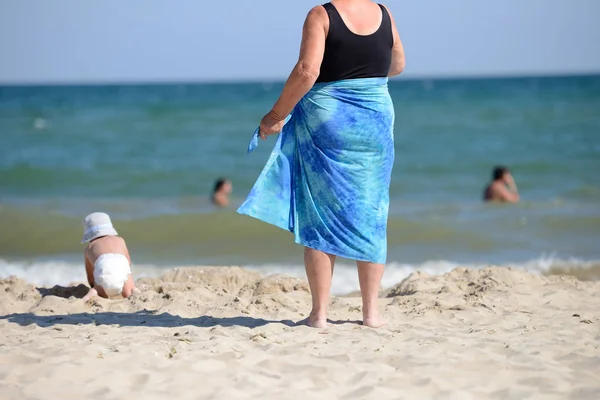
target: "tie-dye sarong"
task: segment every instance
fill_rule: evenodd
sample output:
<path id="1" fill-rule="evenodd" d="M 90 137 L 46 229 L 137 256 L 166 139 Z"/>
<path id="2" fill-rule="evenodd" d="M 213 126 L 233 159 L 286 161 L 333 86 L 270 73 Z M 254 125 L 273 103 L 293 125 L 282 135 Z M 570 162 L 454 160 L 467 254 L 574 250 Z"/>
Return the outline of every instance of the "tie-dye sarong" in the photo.
<path id="1" fill-rule="evenodd" d="M 394 110 L 387 86 L 387 78 L 364 78 L 317 84 L 296 106 L 284 127 L 264 168 L 247 198 L 238 210 L 239 214 L 245 214 L 294 233 L 296 242 L 304 246 L 349 259 L 385 264 L 387 252 L 387 226 L 390 180 L 394 157 Z M 256 146 L 258 132 L 254 133 L 249 152 Z"/>

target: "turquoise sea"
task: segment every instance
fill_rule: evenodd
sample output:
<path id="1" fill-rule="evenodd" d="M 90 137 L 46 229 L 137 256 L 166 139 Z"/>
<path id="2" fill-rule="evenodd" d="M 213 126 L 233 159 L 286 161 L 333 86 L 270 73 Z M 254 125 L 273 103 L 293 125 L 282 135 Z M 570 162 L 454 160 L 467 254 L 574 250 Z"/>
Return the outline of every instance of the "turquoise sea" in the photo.
<path id="1" fill-rule="evenodd" d="M 84 278 L 81 238 L 83 216 L 92 211 L 110 212 L 116 227 L 129 244 L 136 275 L 156 275 L 164 268 L 186 265 L 240 265 L 261 270 L 303 276 L 302 252 L 288 233 L 236 214 L 234 210 L 247 194 L 270 153 L 274 138 L 248 156 L 247 145 L 261 116 L 269 109 L 282 87 L 282 82 L 247 83 L 93 86 L 46 86 L 0 87 L 0 277 L 15 274 L 41 284 L 62 284 Z M 600 279 L 600 76 L 444 80 L 394 80 L 389 83 L 396 110 L 396 161 L 393 174 L 389 228 L 389 264 L 383 284 L 392 284 L 416 269 L 438 274 L 458 266 L 508 265 L 543 273 L 568 271 L 589 279 Z M 496 163 L 511 167 L 523 201 L 513 206 L 482 204 L 481 193 Z M 217 177 L 231 178 L 234 188 L 234 206 L 228 210 L 215 210 L 207 198 Z M 334 282 L 336 292 L 357 289 L 356 273 L 350 262 L 342 261 Z"/>

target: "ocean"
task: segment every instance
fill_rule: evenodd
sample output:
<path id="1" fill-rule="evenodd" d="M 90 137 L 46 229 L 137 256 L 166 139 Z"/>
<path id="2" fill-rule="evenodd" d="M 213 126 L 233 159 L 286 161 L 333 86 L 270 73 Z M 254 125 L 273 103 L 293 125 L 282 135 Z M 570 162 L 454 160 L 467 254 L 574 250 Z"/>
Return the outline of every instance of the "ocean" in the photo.
<path id="1" fill-rule="evenodd" d="M 275 139 L 271 138 L 251 154 L 246 154 L 247 145 L 259 120 L 278 96 L 283 82 L 241 83 L 0 87 L 0 278 L 13 274 L 43 285 L 64 284 L 85 279 L 81 240 L 83 217 L 90 212 L 107 211 L 131 250 L 135 277 L 160 274 L 166 268 L 194 265 L 237 265 L 269 273 L 303 276 L 302 251 L 289 233 L 235 213 L 235 206 L 242 202 L 265 163 Z M 415 270 L 440 274 L 458 266 L 481 267 L 492 264 L 525 269 L 539 273 L 571 273 L 586 279 L 600 279 L 600 76 L 483 79 L 391 80 L 389 85 L 396 111 L 395 139 L 396 157 L 392 181 L 388 243 L 388 264 L 383 286 L 392 285 Z M 491 205 L 482 203 L 482 191 L 496 163 L 511 168 L 523 201 L 516 205 Z M 233 206 L 221 211 L 210 205 L 209 196 L 215 180 L 223 176 L 234 182 Z M 355 266 L 348 260 L 340 260 L 334 279 L 334 292 L 341 293 L 358 289 Z"/>

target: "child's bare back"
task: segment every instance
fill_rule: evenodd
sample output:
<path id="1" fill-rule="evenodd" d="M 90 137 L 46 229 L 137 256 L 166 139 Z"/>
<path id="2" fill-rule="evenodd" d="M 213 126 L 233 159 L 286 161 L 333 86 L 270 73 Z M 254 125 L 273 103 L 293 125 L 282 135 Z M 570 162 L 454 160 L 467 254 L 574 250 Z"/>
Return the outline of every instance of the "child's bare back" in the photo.
<path id="1" fill-rule="evenodd" d="M 91 241 L 85 249 L 85 257 L 93 264 L 100 255 L 107 253 L 121 254 L 125 256 L 129 259 L 128 250 L 124 239 L 119 236 L 105 236 Z"/>
<path id="2" fill-rule="evenodd" d="M 124 239 L 118 236 L 107 214 L 101 213 L 94 213 L 87 216 L 84 222 L 84 236 L 82 242 L 88 244 L 84 251 L 87 280 L 91 288 L 88 294 L 84 297 L 85 301 L 97 294 L 102 297 L 108 298 L 120 295 L 127 298 L 136 290 L 130 266 L 131 262 L 128 250 Z"/>

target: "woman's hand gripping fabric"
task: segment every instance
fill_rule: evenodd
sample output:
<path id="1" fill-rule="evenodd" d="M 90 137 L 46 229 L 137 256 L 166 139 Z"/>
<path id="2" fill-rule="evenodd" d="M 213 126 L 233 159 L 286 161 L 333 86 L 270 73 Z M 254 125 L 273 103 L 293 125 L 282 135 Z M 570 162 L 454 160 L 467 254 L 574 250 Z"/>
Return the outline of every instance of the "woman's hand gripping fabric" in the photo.
<path id="1" fill-rule="evenodd" d="M 269 135 L 277 134 L 281 132 L 285 123 L 285 118 L 281 119 L 277 116 L 271 111 L 265 115 L 262 119 L 260 123 L 260 128 L 259 135 L 262 140 L 266 140 Z"/>

